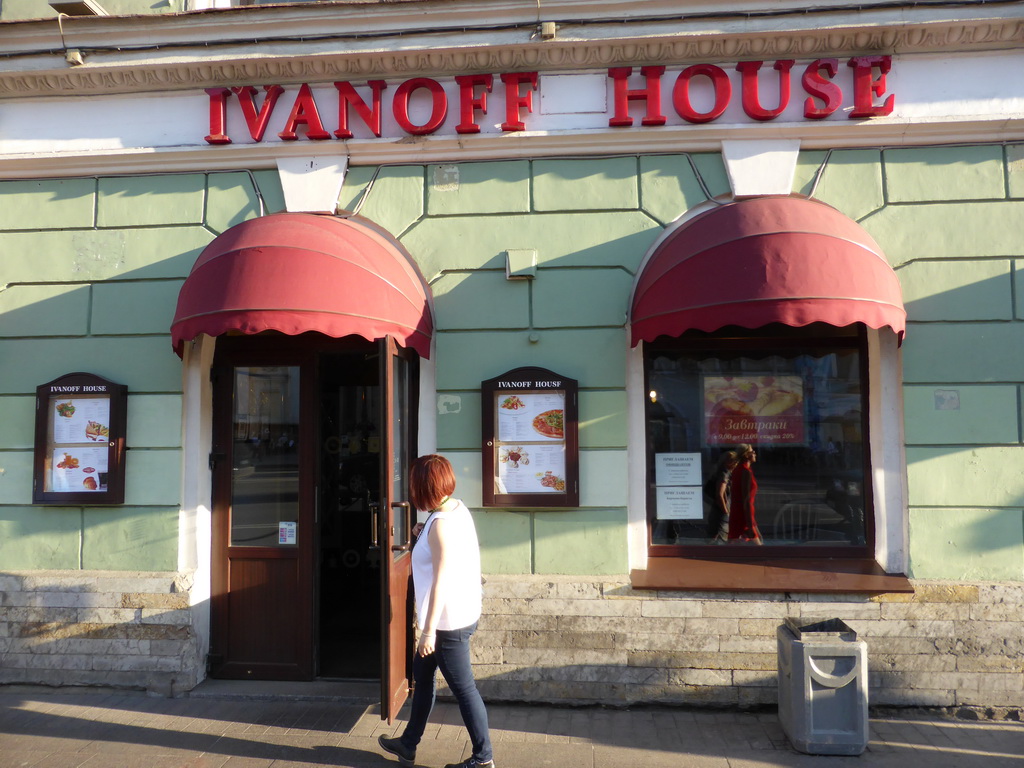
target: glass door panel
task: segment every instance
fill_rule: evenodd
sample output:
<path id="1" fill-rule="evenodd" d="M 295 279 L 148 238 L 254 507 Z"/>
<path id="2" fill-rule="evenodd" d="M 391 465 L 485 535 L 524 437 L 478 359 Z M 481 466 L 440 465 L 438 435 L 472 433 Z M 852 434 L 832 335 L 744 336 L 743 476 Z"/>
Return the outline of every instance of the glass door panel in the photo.
<path id="1" fill-rule="evenodd" d="M 396 355 L 393 359 L 392 384 L 392 411 L 390 448 L 392 455 L 392 472 L 391 493 L 394 531 L 393 556 L 398 557 L 400 553 L 410 549 L 412 519 L 413 511 L 408 501 L 408 478 L 410 449 L 409 440 L 410 429 L 408 412 L 409 406 L 409 364 L 407 360 Z"/>
<path id="2" fill-rule="evenodd" d="M 297 438 L 299 431 L 299 368 L 295 366 L 257 366 L 234 368 L 234 393 L 230 544 L 234 547 L 294 547 L 298 545 L 299 497 L 299 467 Z"/>

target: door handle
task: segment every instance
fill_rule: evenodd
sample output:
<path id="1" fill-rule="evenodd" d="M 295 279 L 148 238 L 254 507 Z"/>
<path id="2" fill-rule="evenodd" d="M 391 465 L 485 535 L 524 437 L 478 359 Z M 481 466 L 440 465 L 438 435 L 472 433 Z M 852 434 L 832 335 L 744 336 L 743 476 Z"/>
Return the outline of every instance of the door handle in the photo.
<path id="1" fill-rule="evenodd" d="M 400 544 L 395 544 L 390 548 L 395 552 L 411 551 L 411 504 L 408 502 L 396 502 L 391 505 L 393 509 L 397 508 L 401 508 L 405 520 L 404 531 L 404 542 Z"/>
<path id="2" fill-rule="evenodd" d="M 379 503 L 370 501 L 368 505 L 371 513 L 370 518 L 370 542 L 369 551 L 375 551 L 380 549 L 379 540 L 379 511 L 380 507 Z"/>

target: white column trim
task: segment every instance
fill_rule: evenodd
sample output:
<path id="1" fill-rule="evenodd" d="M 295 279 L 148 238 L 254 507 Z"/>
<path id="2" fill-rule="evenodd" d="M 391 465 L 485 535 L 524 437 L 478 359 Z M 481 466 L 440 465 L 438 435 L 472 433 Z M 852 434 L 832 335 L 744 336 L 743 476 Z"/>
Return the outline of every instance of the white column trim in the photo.
<path id="1" fill-rule="evenodd" d="M 738 198 L 767 195 L 787 195 L 791 193 L 800 147 L 800 140 L 727 140 L 722 142 L 722 155 L 734 197 Z"/>
<path id="2" fill-rule="evenodd" d="M 182 372 L 182 469 L 181 508 L 179 512 L 179 541 L 178 572 L 191 572 L 190 607 L 200 661 L 206 659 L 210 641 L 210 602 L 212 586 L 212 478 L 209 466 L 209 456 L 212 449 L 212 389 L 210 378 L 215 342 L 214 338 L 202 334 L 195 340 L 184 344 Z M 203 675 L 202 663 L 198 674 Z"/>
<path id="3" fill-rule="evenodd" d="M 290 212 L 300 212 L 335 213 L 348 165 L 347 157 L 329 157 L 309 156 L 307 157 L 277 157 L 276 164 L 284 195 L 286 210 Z"/>
<path id="4" fill-rule="evenodd" d="M 628 568 L 633 569 L 646 569 L 648 560 L 647 495 L 646 490 L 647 481 L 646 426 L 644 361 L 642 348 L 640 344 L 627 350 L 626 358 L 627 372 L 626 385 L 627 407 L 627 524 Z"/>
<path id="5" fill-rule="evenodd" d="M 875 529 L 875 559 L 889 573 L 908 573 L 908 497 L 902 390 L 902 360 L 895 333 L 889 327 L 868 333 L 869 409 L 870 447 Z"/>

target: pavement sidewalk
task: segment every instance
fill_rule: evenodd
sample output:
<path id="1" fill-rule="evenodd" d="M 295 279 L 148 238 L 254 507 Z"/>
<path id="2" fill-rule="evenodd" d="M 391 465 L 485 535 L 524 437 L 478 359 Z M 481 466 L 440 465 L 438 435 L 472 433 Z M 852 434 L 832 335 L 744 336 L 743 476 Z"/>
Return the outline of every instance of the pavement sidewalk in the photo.
<path id="1" fill-rule="evenodd" d="M 378 748 L 377 735 L 399 733 L 403 723 L 383 724 L 375 704 L 344 697 L 238 697 L 207 691 L 176 699 L 121 692 L 47 692 L 40 689 L 0 687 L 0 768 L 297 768 L 301 766 L 346 766 L 350 768 L 395 768 L 397 763 Z M 947 720 L 937 713 L 905 712 L 871 718 L 869 750 L 859 757 L 809 756 L 791 749 L 774 712 L 747 713 L 656 707 L 617 709 L 491 704 L 489 708 L 496 764 L 502 768 L 751 768 L 762 766 L 891 766 L 895 768 L 963 768 L 1005 766 L 1024 768 L 1024 722 Z M 470 748 L 455 704 L 439 702 L 417 757 L 417 765 L 429 768 L 468 757 Z"/>

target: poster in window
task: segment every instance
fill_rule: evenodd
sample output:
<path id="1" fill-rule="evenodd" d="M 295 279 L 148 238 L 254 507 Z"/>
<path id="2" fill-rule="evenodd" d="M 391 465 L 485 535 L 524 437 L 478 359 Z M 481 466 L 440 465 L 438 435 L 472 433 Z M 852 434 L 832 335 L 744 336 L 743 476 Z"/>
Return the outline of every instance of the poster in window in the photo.
<path id="1" fill-rule="evenodd" d="M 702 381 L 705 440 L 706 445 L 735 445 L 741 443 L 764 445 L 805 445 L 805 402 L 803 380 L 799 375 L 746 374 L 729 376 L 706 375 Z"/>

